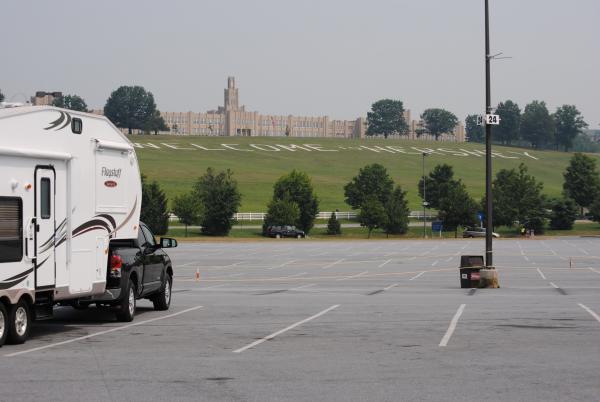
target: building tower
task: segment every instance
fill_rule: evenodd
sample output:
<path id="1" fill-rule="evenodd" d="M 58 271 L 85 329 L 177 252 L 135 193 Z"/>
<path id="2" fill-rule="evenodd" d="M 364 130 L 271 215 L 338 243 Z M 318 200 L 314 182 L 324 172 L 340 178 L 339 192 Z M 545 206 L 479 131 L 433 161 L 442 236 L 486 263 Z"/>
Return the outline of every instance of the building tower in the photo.
<path id="1" fill-rule="evenodd" d="M 236 111 L 239 109 L 238 98 L 238 90 L 235 86 L 235 77 L 228 77 L 228 83 L 227 87 L 224 91 L 224 107 L 225 111 Z"/>

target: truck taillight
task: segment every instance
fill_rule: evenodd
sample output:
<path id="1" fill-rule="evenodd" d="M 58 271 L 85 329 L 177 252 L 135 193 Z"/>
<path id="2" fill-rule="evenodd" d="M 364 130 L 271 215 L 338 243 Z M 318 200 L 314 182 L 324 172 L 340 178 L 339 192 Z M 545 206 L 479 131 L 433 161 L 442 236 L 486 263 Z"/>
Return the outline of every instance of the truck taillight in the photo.
<path id="1" fill-rule="evenodd" d="M 111 277 L 121 277 L 121 270 L 123 262 L 122 257 L 117 254 L 112 254 L 110 260 L 110 268 L 109 272 Z"/>

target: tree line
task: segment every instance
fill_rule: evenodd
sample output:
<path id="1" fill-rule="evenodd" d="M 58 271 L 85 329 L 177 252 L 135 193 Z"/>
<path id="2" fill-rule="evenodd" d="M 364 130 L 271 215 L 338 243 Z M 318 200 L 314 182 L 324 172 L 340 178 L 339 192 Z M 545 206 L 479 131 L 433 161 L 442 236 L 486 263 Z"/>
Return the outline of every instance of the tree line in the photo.
<path id="1" fill-rule="evenodd" d="M 563 105 L 557 108 L 554 113 L 550 113 L 544 101 L 535 100 L 525 106 L 522 112 L 517 103 L 508 100 L 498 104 L 495 112 L 500 118 L 500 124 L 492 128 L 492 138 L 494 142 L 505 145 L 514 145 L 527 146 L 537 149 L 551 149 L 568 151 L 572 149 L 575 141 L 588 126 L 583 117 L 575 105 Z M 472 142 L 485 142 L 484 126 L 477 126 L 477 115 L 473 114 L 466 118 L 465 123 L 468 140 Z"/>
<path id="2" fill-rule="evenodd" d="M 367 126 L 366 135 L 371 136 L 378 136 L 382 135 L 386 138 L 391 135 L 407 135 L 409 132 L 409 125 L 404 116 L 405 111 L 402 100 L 382 99 L 372 104 L 371 111 L 367 113 Z M 431 108 L 425 110 L 420 117 L 423 124 L 414 131 L 419 137 L 426 134 L 432 135 L 437 141 L 442 134 L 453 134 L 454 129 L 458 123 L 458 118 L 453 113 L 441 108 Z"/>
<path id="3" fill-rule="evenodd" d="M 494 227 L 504 226 L 531 229 L 540 234 L 548 228 L 559 230 L 571 230 L 575 221 L 587 208 L 595 221 L 600 222 L 600 176 L 594 159 L 584 154 L 575 153 L 564 173 L 563 195 L 553 199 L 543 193 L 543 184 L 530 174 L 526 165 L 522 163 L 516 168 L 498 170 L 492 183 Z M 394 182 L 384 166 L 376 163 L 364 166 L 344 187 L 345 202 L 353 209 L 358 211 L 357 220 L 368 232 L 368 238 L 374 229 L 381 229 L 388 235 L 407 234 L 410 213 L 405 190 Z M 234 218 L 241 204 L 241 194 L 230 170 L 220 171 L 208 168 L 187 193 L 174 197 L 171 210 L 185 226 L 186 236 L 188 225 L 200 225 L 202 234 L 210 236 L 227 236 L 235 223 Z M 485 210 L 485 197 L 477 201 L 469 193 L 465 184 L 454 176 L 453 167 L 447 164 L 438 164 L 425 176 L 420 179 L 417 190 L 423 202 L 437 212 L 437 219 L 443 223 L 443 230 L 458 233 L 459 228 L 478 225 L 480 212 Z M 309 176 L 303 172 L 293 170 L 274 182 L 272 197 L 263 223 L 263 234 L 269 226 L 295 226 L 308 234 L 313 228 L 319 209 L 319 201 Z M 169 216 L 166 196 L 156 181 L 150 183 L 142 176 L 142 220 L 158 235 L 164 234 L 168 231 Z M 327 224 L 327 233 L 331 235 L 341 234 L 341 226 L 334 211 Z"/>

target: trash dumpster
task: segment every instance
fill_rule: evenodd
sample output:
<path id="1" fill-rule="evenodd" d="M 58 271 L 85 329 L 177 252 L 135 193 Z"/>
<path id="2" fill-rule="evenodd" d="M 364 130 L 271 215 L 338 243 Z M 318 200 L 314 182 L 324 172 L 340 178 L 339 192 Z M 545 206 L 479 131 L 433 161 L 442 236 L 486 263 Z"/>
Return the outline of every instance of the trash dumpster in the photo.
<path id="1" fill-rule="evenodd" d="M 484 263 L 483 256 L 461 256 L 460 273 L 461 288 L 475 288 L 479 286 L 480 282 L 480 269 L 484 268 Z"/>

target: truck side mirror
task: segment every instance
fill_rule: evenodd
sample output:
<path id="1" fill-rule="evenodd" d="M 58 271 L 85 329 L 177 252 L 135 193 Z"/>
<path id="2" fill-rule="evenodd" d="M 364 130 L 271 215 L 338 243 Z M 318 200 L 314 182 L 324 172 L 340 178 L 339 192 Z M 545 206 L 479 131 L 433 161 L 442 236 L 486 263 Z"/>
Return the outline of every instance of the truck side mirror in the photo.
<path id="1" fill-rule="evenodd" d="M 177 247 L 178 244 L 176 239 L 170 238 L 162 238 L 161 236 L 160 242 L 161 248 L 172 248 Z"/>

